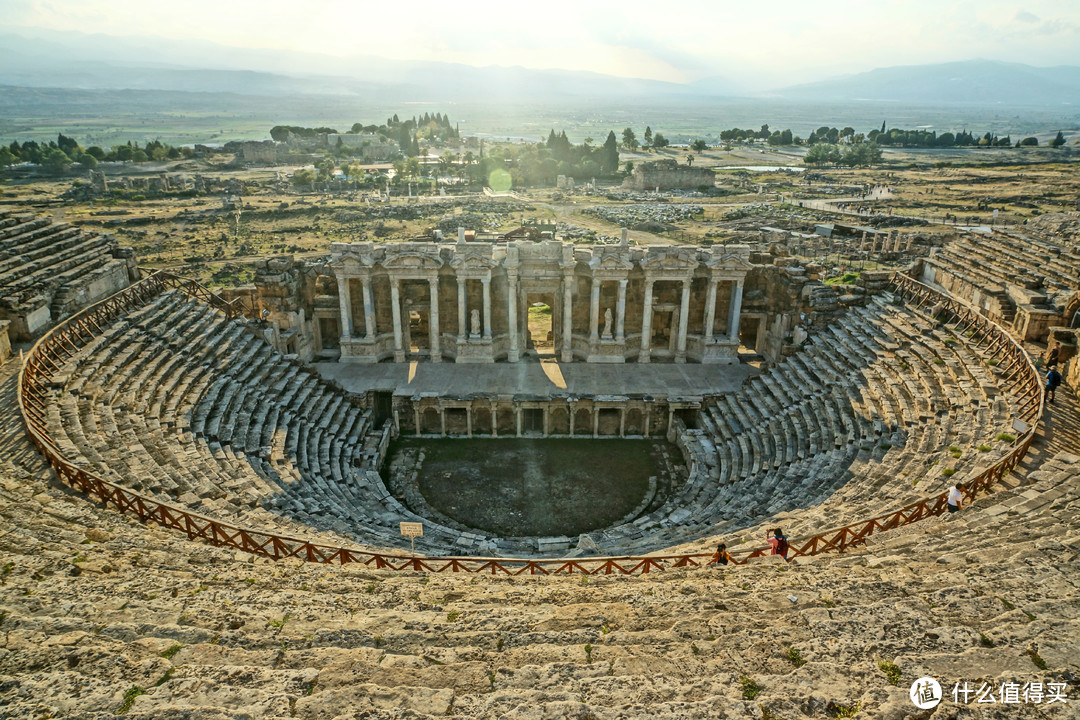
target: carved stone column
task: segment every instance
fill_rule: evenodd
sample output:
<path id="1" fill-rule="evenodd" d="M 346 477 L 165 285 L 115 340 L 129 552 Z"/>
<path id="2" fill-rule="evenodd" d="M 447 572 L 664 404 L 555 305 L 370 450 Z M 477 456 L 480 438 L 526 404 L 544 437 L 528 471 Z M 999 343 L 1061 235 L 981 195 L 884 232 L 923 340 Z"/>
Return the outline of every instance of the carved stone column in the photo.
<path id="1" fill-rule="evenodd" d="M 599 320 L 599 304 L 600 288 L 601 282 L 594 278 L 591 282 L 590 317 L 590 341 L 596 344 L 599 340 L 599 330 L 598 326 Z"/>
<path id="2" fill-rule="evenodd" d="M 351 307 L 351 297 L 347 278 L 343 274 L 338 276 L 337 280 L 339 293 L 339 301 L 341 318 L 340 327 L 342 340 L 347 340 L 351 338 L 353 334 L 353 327 Z"/>
<path id="3" fill-rule="evenodd" d="M 375 316 L 372 293 L 370 285 L 370 278 L 366 276 L 361 278 L 364 305 L 365 319 L 365 335 L 367 339 L 373 341 L 376 336 L 376 327 Z"/>
<path id="4" fill-rule="evenodd" d="M 650 350 L 652 330 L 652 320 L 653 288 L 654 280 L 646 277 L 645 284 L 641 345 L 641 348 L 638 359 L 639 363 L 650 363 Z"/>
<path id="5" fill-rule="evenodd" d="M 563 287 L 563 311 L 562 334 L 562 362 L 572 362 L 573 358 L 572 345 L 572 285 L 574 278 L 573 273 L 564 274 Z"/>
<path id="6" fill-rule="evenodd" d="M 394 345 L 394 358 L 395 362 L 405 362 L 405 356 L 403 345 L 401 318 L 400 293 L 400 282 L 398 278 L 391 278 L 391 285 L 392 317 L 393 323 Z"/>
<path id="7" fill-rule="evenodd" d="M 432 362 L 441 362 L 439 308 L 438 287 L 439 283 L 438 276 L 429 279 L 430 295 L 429 339 L 431 359 Z"/>
<path id="8" fill-rule="evenodd" d="M 736 281 L 732 291 L 732 297 L 729 309 L 728 330 L 729 341 L 738 343 L 739 339 L 739 326 L 744 279 L 740 278 Z"/>
<path id="9" fill-rule="evenodd" d="M 682 281 L 682 291 L 678 332 L 678 336 L 675 360 L 676 363 L 685 363 L 686 359 L 686 351 L 689 313 L 690 288 L 691 282 L 689 278 Z"/>
<path id="10" fill-rule="evenodd" d="M 458 320 L 457 343 L 464 343 L 466 339 L 466 280 L 461 277 L 457 277 L 458 293 Z"/>
<path id="11" fill-rule="evenodd" d="M 626 302 L 626 292 L 628 281 L 626 278 L 619 280 L 617 305 L 616 341 L 619 343 L 624 343 L 625 316 Z"/>
<path id="12" fill-rule="evenodd" d="M 518 308 L 518 296 L 517 281 L 518 277 L 516 272 L 508 272 L 508 321 L 510 340 L 508 355 L 508 362 L 517 362 L 519 358 Z"/>
<path id="13" fill-rule="evenodd" d="M 715 313 L 715 308 L 717 293 L 718 280 L 712 278 L 709 282 L 706 301 L 704 328 L 705 339 L 706 343 L 711 342 L 714 337 Z"/>
<path id="14" fill-rule="evenodd" d="M 490 278 L 482 278 L 483 288 L 483 336 L 486 340 L 491 338 L 491 309 Z"/>

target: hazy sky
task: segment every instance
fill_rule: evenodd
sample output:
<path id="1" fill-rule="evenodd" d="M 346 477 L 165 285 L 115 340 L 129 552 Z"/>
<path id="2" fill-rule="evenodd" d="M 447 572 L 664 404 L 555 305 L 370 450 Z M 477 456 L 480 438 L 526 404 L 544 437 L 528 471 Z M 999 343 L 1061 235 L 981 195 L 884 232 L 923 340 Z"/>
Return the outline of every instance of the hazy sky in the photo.
<path id="1" fill-rule="evenodd" d="M 716 75 L 746 83 L 777 86 L 876 67 L 984 58 L 1041 65 L 1080 64 L 1080 3 L 1076 0 L 1026 0 L 1022 2 L 952 2 L 948 0 L 873 0 L 789 1 L 669 0 L 665 2 L 594 2 L 589 0 L 407 1 L 321 0 L 0 0 L 0 15 L 8 28 L 29 27 L 122 35 L 161 36 L 252 48 L 283 49 L 334 55 L 374 55 L 398 59 L 439 60 L 478 65 L 500 65 L 587 70 L 627 76 L 686 81 Z"/>

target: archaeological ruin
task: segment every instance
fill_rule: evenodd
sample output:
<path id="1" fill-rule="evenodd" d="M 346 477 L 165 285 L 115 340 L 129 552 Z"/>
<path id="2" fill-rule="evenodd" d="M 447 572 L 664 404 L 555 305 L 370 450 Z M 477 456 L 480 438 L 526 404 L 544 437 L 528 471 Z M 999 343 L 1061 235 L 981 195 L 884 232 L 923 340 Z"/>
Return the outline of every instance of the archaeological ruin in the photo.
<path id="1" fill-rule="evenodd" d="M 64 318 L 126 287 L 137 276 L 134 255 L 130 248 L 121 248 L 113 237 L 85 230 L 68 223 L 57 223 L 46 217 L 37 217 L 32 214 L 0 211 L 0 321 L 8 323 L 7 333 L 11 340 L 24 341 L 35 338 Z"/>
<path id="2" fill-rule="evenodd" d="M 744 284 L 749 268 L 749 247 L 732 246 L 709 249 L 654 247 L 644 251 L 622 247 L 580 249 L 562 242 L 492 244 L 465 242 L 464 227 L 457 245 L 401 243 L 396 245 L 334 244 L 330 263 L 336 275 L 339 304 L 337 319 L 316 312 L 316 318 L 337 320 L 342 361 L 371 363 L 391 358 L 396 362 L 417 359 L 466 363 L 516 362 L 536 344 L 527 327 L 527 309 L 539 302 L 551 308 L 553 321 L 549 331 L 561 362 L 617 363 L 668 360 L 675 362 L 735 363 Z M 333 328 L 334 321 L 319 326 Z"/>
<path id="3" fill-rule="evenodd" d="M 216 295 L 169 274 L 150 275 L 122 293 L 121 307 L 73 321 L 93 335 L 39 369 L 53 380 L 33 390 L 47 411 L 37 421 L 60 455 L 120 487 L 227 521 L 298 536 L 315 529 L 368 545 L 401 548 L 395 525 L 403 519 L 424 523 L 423 552 L 528 555 L 650 552 L 751 525 L 775 513 L 828 507 L 834 522 L 856 521 L 883 501 L 918 502 L 934 484 L 913 488 L 905 478 L 929 455 L 947 448 L 1009 459 L 1013 447 L 1000 439 L 1033 426 L 1033 381 L 1011 341 L 980 342 L 1008 319 L 996 307 L 974 314 L 912 278 L 941 284 L 966 275 L 945 259 L 957 257 L 964 238 L 911 269 L 911 276 L 865 270 L 853 284 L 822 284 L 817 267 L 736 244 L 637 247 L 624 230 L 621 244 L 587 247 L 550 239 L 485 241 L 461 227 L 456 242 L 332 243 L 329 254 L 311 261 L 280 257 L 259 261 L 254 284 Z M 389 471 L 391 441 L 399 436 L 477 438 L 666 439 L 679 449 L 679 468 L 666 472 L 664 502 L 644 505 L 620 521 L 581 535 L 503 536 L 451 521 L 413 495 L 396 497 L 387 487 L 414 487 Z M 1042 316 L 1043 327 L 1063 326 L 1071 298 L 1063 290 L 1016 306 L 1027 317 Z M 1076 270 L 1064 257 L 1043 280 L 1051 285 Z M 799 531 L 812 530 L 796 519 L 787 524 Z"/>
<path id="4" fill-rule="evenodd" d="M 695 190 L 702 186 L 712 187 L 715 181 L 715 173 L 709 169 L 678 163 L 674 158 L 640 163 L 623 182 L 623 187 L 638 190 L 663 190 L 684 189 Z"/>
<path id="5" fill-rule="evenodd" d="M 915 677 L 980 672 L 989 656 L 1053 679 L 1075 668 L 1076 623 L 1055 619 L 1070 611 L 1061 566 L 1076 554 L 1079 463 L 1068 434 L 1042 440 L 1043 382 L 1021 340 L 1042 331 L 1062 345 L 1062 372 L 1076 382 L 1077 257 L 1064 242 L 1050 264 L 1013 252 L 1017 237 L 1000 231 L 987 237 L 963 234 L 900 272 L 864 269 L 852 282 L 823 284 L 820 265 L 739 242 L 702 246 L 577 245 L 552 238 L 337 244 L 317 258 L 269 257 L 258 262 L 253 284 L 217 293 L 170 271 L 140 273 L 116 256 L 109 242 L 72 232 L 71 263 L 36 265 L 32 247 L 6 260 L 21 304 L 50 311 L 14 338 L 26 358 L 1 364 L 0 491 L 4 645 L 0 652 L 0 706 L 28 719 L 39 710 L 160 717 L 386 717 L 536 717 L 522 702 L 568 717 L 587 707 L 622 707 L 613 717 L 706 717 L 721 703 L 741 716 L 834 716 L 864 706 L 883 719 L 908 710 L 908 686 Z M 92 287 L 103 271 L 118 292 L 79 311 L 60 297 L 67 287 Z M 558 474 L 543 453 L 515 444 L 596 443 L 594 460 L 565 452 Z M 745 658 L 741 675 L 705 672 L 722 652 Z M 781 524 L 790 540 L 787 558 L 772 554 L 764 536 Z M 965 480 L 965 510 L 945 513 L 949 486 Z M 732 565 L 711 566 L 717 541 L 726 542 Z M 21 237 L 52 224 L 18 216 Z M 616 456 L 641 472 L 623 484 Z M 887 659 L 863 657 L 869 643 Z M 453 445 L 440 458 L 431 442 Z"/>

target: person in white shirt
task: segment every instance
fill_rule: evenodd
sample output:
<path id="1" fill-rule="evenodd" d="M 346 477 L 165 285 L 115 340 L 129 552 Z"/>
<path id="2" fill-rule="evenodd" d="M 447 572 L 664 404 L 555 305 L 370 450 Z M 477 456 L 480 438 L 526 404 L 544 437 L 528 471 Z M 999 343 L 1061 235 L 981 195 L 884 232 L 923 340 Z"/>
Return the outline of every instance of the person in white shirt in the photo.
<path id="1" fill-rule="evenodd" d="M 962 503 L 964 498 L 963 493 L 965 489 L 964 483 L 958 483 L 951 487 L 947 499 L 947 507 L 949 513 L 954 513 L 958 511 L 962 508 Z"/>

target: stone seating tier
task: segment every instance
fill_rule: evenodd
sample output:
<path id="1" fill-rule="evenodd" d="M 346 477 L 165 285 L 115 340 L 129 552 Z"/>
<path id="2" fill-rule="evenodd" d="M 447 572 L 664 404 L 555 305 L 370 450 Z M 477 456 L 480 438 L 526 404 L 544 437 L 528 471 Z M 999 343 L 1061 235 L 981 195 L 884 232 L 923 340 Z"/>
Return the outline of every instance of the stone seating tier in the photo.
<path id="1" fill-rule="evenodd" d="M 118 259 L 117 244 L 112 236 L 102 235 L 44 217 L 0 211 L 0 318 L 13 321 L 13 333 L 17 339 L 26 340 L 35 337 L 58 320 L 69 315 L 79 308 L 125 287 L 130 280 L 127 260 Z"/>
<path id="2" fill-rule="evenodd" d="M 389 495 L 371 465 L 382 435 L 371 427 L 370 412 L 305 368 L 285 360 L 242 324 L 170 291 L 124 317 L 87 345 L 62 371 L 63 387 L 50 407 L 50 429 L 64 453 L 110 480 L 222 519 L 304 537 L 314 528 L 333 531 L 370 547 L 404 547 L 397 522 L 420 519 Z M 998 455 L 994 437 L 1009 426 L 1009 399 L 996 392 L 993 375 L 964 343 L 920 316 L 881 300 L 854 311 L 805 345 L 802 351 L 734 393 L 710 398 L 701 412 L 701 427 L 681 433 L 691 471 L 685 485 L 664 506 L 632 522 L 592 532 L 592 540 L 607 553 L 637 553 L 755 527 L 777 515 L 799 518 L 791 527 L 820 528 L 871 514 L 890 504 L 939 491 L 945 482 L 934 462 L 965 470 Z M 539 539 L 488 538 L 428 521 L 417 548 L 431 553 L 535 554 Z M 559 553 L 572 549 L 574 539 L 566 539 Z M 994 446 L 988 454 L 976 450 L 984 442 Z"/>
<path id="3" fill-rule="evenodd" d="M 1031 475 L 1029 484 L 997 493 L 958 514 L 938 517 L 877 537 L 845 554 L 802 558 L 782 568 L 771 562 L 724 568 L 675 569 L 654 575 L 528 578 L 442 574 L 423 577 L 380 573 L 365 567 L 264 561 L 230 550 L 189 542 L 177 533 L 143 525 L 65 493 L 29 469 L 0 458 L 0 559 L 3 563 L 4 652 L 0 652 L 0 705 L 11 719 L 42 717 L 196 717 L 223 720 L 241 717 L 349 718 L 536 717 L 659 718 L 832 717 L 857 705 L 863 717 L 881 719 L 911 715 L 908 687 L 919 676 L 1053 682 L 1079 673 L 1080 624 L 1073 613 L 1075 589 L 1061 569 L 1080 555 L 1080 457 L 1062 455 Z M 993 705 L 978 709 L 985 717 L 1008 717 L 1017 707 Z M 900 677 L 892 686 L 879 661 L 893 664 Z M 1044 714 L 1061 707 L 1045 701 L 1037 707 Z M 760 690 L 747 700 L 747 680 Z"/>

